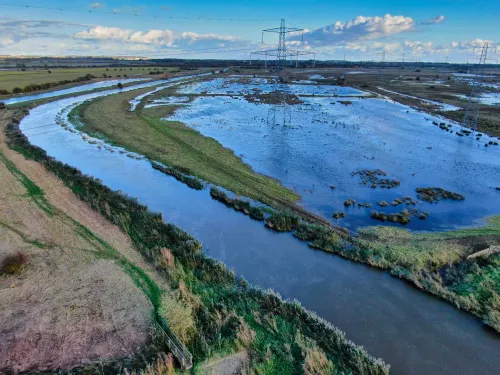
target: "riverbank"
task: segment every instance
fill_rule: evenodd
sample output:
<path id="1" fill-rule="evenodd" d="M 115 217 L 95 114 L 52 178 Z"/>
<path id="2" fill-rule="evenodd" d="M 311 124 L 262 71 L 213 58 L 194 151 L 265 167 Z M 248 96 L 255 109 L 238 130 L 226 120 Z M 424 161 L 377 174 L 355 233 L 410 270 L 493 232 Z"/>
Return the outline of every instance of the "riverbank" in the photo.
<path id="1" fill-rule="evenodd" d="M 368 236 L 349 238 L 344 231 L 338 230 L 334 233 L 328 227 L 323 227 L 304 222 L 297 215 L 278 212 L 265 222 L 268 227 L 278 231 L 293 232 L 295 237 L 308 242 L 310 247 L 341 255 L 352 260 L 389 270 L 394 274 L 411 282 L 419 288 L 452 302 L 456 307 L 471 312 L 498 331 L 500 312 L 497 301 L 499 297 L 497 290 L 500 283 L 495 270 L 498 264 L 498 254 L 489 252 L 486 257 L 468 258 L 482 247 L 486 248 L 498 246 L 500 233 L 497 226 L 491 225 L 477 230 L 444 232 L 455 239 L 445 241 L 438 235 L 429 235 L 422 241 L 418 235 L 414 241 L 383 242 L 387 239 L 382 235 L 371 243 Z M 177 106 L 164 106 L 158 111 L 153 108 L 145 110 L 146 115 L 142 116 L 143 105 L 138 105 L 134 113 L 128 112 L 128 103 L 135 93 L 127 96 L 121 94 L 112 100 L 110 96 L 104 101 L 99 100 L 83 104 L 72 112 L 73 116 L 83 113 L 83 122 L 80 129 L 113 142 L 120 139 L 118 144 L 140 154 L 145 154 L 154 160 L 161 157 L 163 162 L 168 165 L 179 166 L 178 161 L 168 162 L 164 155 L 171 152 L 172 146 L 160 149 L 155 137 L 141 138 L 145 128 L 151 127 L 158 133 L 172 131 L 182 133 L 196 134 L 196 141 L 189 140 L 195 148 L 204 142 L 214 142 L 218 147 L 222 147 L 219 143 L 176 121 L 159 120 L 161 116 L 154 117 L 155 112 L 164 114 L 174 110 Z M 378 233 L 393 233 L 403 236 L 414 236 L 410 232 L 381 227 Z M 92 127 L 85 114 L 88 112 L 91 107 Z M 112 131 L 107 130 L 109 121 L 115 121 Z M 129 143 L 135 147 L 140 144 L 141 149 L 130 148 Z M 486 237 L 473 234 L 478 233 L 487 233 Z M 189 167 L 183 172 L 192 173 Z M 107 114 L 110 108 L 118 108 Z M 107 121 L 101 121 L 104 115 Z"/>
<path id="2" fill-rule="evenodd" d="M 367 356 L 366 352 L 350 343 L 338 330 L 300 307 L 297 303 L 284 302 L 278 296 L 266 293 L 248 286 L 244 280 L 237 278 L 221 264 L 203 255 L 198 242 L 177 227 L 163 223 L 160 217 L 135 201 L 105 187 L 96 180 L 82 175 L 75 169 L 49 158 L 44 151 L 29 144 L 24 136 L 15 125 L 10 127 L 12 140 L 11 146 L 43 164 L 48 169 L 52 171 L 70 187 L 76 195 L 129 234 L 133 242 L 149 262 L 169 280 L 182 305 L 192 308 L 191 318 L 194 323 L 178 334 L 184 333 L 189 349 L 193 354 L 196 363 L 216 354 L 231 352 L 247 348 L 250 354 L 252 368 L 268 373 L 289 373 L 303 371 L 304 362 L 320 366 L 312 369 L 318 373 L 344 372 L 378 374 L 388 373 L 387 367 L 379 361 Z M 314 361 L 320 357 L 319 363 Z"/>

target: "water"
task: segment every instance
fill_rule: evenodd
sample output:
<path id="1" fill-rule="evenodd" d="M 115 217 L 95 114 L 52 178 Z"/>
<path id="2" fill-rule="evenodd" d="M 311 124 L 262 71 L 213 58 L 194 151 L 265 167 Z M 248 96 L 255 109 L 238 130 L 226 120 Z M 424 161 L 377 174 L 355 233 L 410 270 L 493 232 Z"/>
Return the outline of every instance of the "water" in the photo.
<path id="1" fill-rule="evenodd" d="M 111 80 L 107 80 L 83 85 L 61 90 L 53 91 L 30 95 L 13 97 L 9 99 L 1 100 L 7 105 L 29 101 L 43 99 L 58 96 L 71 94 L 86 91 L 107 87 L 115 86 L 119 83 L 125 84 L 133 82 L 151 80 L 148 78 L 131 78 L 129 79 Z"/>
<path id="2" fill-rule="evenodd" d="M 363 346 L 373 355 L 384 358 L 392 367 L 392 374 L 432 374 L 475 375 L 498 374 L 500 346 L 500 336 L 488 329 L 469 314 L 457 310 L 451 305 L 424 293 L 384 272 L 325 253 L 313 250 L 288 234 L 271 232 L 261 224 L 211 199 L 207 190 L 197 191 L 188 188 L 171 177 L 153 169 L 147 161 L 131 159 L 117 152 L 113 153 L 82 141 L 81 136 L 62 129 L 41 134 L 32 128 L 39 125 L 55 124 L 55 117 L 64 107 L 67 114 L 71 107 L 86 99 L 105 94 L 97 93 L 76 98 L 68 98 L 34 108 L 21 124 L 31 142 L 44 149 L 52 156 L 102 180 L 104 184 L 116 190 L 121 190 L 162 214 L 165 220 L 176 224 L 202 241 L 205 251 L 211 256 L 221 260 L 252 283 L 265 288 L 273 288 L 287 298 L 296 298 L 309 308 L 347 333 L 348 338 Z"/>
<path id="3" fill-rule="evenodd" d="M 407 227 L 411 229 L 440 230 L 483 224 L 483 218 L 500 213 L 500 194 L 495 188 L 500 185 L 500 146 L 485 146 L 490 140 L 500 143 L 498 139 L 485 136 L 478 142 L 472 135 L 460 137 L 454 134 L 462 129 L 459 125 L 385 99 L 361 98 L 349 98 L 351 106 L 339 103 L 346 98 L 328 97 L 300 97 L 305 104 L 289 106 L 291 122 L 285 126 L 267 122 L 270 105 L 248 102 L 241 97 L 212 96 L 196 98 L 191 104 L 178 109 L 170 119 L 180 121 L 217 140 L 240 156 L 256 171 L 278 179 L 285 185 L 297 191 L 302 197 L 300 204 L 307 209 L 332 221 L 353 229 L 363 226 L 380 224 L 370 218 L 370 211 L 400 212 L 405 206 L 381 208 L 376 203 L 383 200 L 389 202 L 408 195 L 417 200 L 416 187 L 439 187 L 465 195 L 465 201 L 442 201 L 436 204 L 419 202 L 416 207 L 419 211 L 431 213 L 425 221 L 414 217 Z M 351 174 L 359 169 L 381 169 L 387 173 L 387 178 L 399 180 L 401 185 L 391 190 L 360 185 L 361 178 Z M 372 204 L 372 208 L 351 207 L 345 210 L 344 201 L 350 198 Z M 433 124 L 443 122 L 452 125 L 453 132 L 446 132 Z M 346 211 L 346 218 L 336 221 L 331 217 L 334 211 Z M 188 85 L 182 92 L 190 91 L 193 85 Z"/>

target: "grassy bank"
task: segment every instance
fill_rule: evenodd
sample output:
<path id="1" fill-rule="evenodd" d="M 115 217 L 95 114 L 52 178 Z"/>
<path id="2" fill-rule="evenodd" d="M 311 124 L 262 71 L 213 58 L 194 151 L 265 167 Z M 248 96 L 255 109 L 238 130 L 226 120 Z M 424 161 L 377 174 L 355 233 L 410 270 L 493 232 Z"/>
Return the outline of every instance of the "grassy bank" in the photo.
<path id="1" fill-rule="evenodd" d="M 412 281 L 420 288 L 437 295 L 453 303 L 459 308 L 469 311 L 480 317 L 483 321 L 500 332 L 500 217 L 489 218 L 488 224 L 484 227 L 459 230 L 440 233 L 413 233 L 408 230 L 390 227 L 372 227 L 360 229 L 359 237 L 354 240 L 355 245 L 349 252 L 349 256 L 353 259 L 365 262 L 378 267 L 390 269 L 393 274 Z"/>
<path id="2" fill-rule="evenodd" d="M 296 193 L 282 186 L 275 180 L 255 172 L 231 151 L 212 138 L 207 137 L 179 122 L 169 121 L 164 121 L 157 117 L 142 115 L 140 111 L 129 112 L 128 101 L 142 92 L 136 91 L 102 98 L 78 107 L 72 113 L 79 112 L 83 124 L 80 129 L 94 136 L 103 137 L 115 144 L 126 148 L 160 162 L 170 167 L 187 169 L 195 176 L 204 180 L 226 188 L 238 194 L 278 207 L 294 206 L 299 197 Z"/>
<path id="3" fill-rule="evenodd" d="M 31 145 L 15 125 L 11 125 L 8 133 L 11 137 L 10 146 L 24 155 L 41 163 L 60 178 L 81 199 L 127 233 L 145 258 L 170 282 L 176 302 L 163 307 L 167 315 L 180 308 L 187 312 L 184 316 L 184 324 L 172 328 L 184 341 L 198 363 L 217 354 L 247 350 L 250 356 L 250 369 L 256 373 L 276 374 L 312 373 L 317 374 L 387 374 L 389 369 L 380 361 L 372 358 L 362 349 L 349 342 L 341 332 L 295 303 L 283 301 L 279 296 L 251 287 L 242 279 L 237 277 L 220 263 L 205 256 L 201 250 L 201 246 L 195 239 L 175 226 L 163 222 L 161 215 L 150 212 L 136 201 L 104 186 L 97 180 L 84 175 L 77 170 L 48 157 L 44 151 Z M 175 315 L 169 317 L 169 321 L 174 321 Z"/>

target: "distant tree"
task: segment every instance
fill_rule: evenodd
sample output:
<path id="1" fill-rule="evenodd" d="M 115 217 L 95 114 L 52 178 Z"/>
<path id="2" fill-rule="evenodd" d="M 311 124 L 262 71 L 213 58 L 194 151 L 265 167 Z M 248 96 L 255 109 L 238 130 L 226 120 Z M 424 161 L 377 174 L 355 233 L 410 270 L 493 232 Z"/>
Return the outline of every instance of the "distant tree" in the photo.
<path id="1" fill-rule="evenodd" d="M 123 89 L 123 85 L 120 81 L 117 85 L 118 89 L 122 90 Z"/>
<path id="2" fill-rule="evenodd" d="M 48 72 L 48 73 L 52 73 L 49 69 Z"/>
<path id="3" fill-rule="evenodd" d="M 22 92 L 24 90 L 20 89 L 22 88 L 16 87 L 14 89 L 13 87 L 13 92 L 14 94 L 18 94 Z"/>
<path id="4" fill-rule="evenodd" d="M 417 81 L 420 81 L 420 77 L 418 75 L 416 78 Z"/>

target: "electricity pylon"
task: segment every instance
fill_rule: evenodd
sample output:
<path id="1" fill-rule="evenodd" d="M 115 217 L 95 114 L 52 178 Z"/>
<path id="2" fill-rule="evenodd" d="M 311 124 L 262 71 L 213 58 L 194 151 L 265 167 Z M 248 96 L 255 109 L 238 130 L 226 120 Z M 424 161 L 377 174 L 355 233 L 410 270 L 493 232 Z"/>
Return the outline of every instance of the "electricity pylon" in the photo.
<path id="1" fill-rule="evenodd" d="M 287 105 L 287 101 L 290 96 L 284 73 L 288 56 L 293 61 L 294 56 L 296 59 L 296 65 L 298 68 L 298 58 L 302 55 L 316 55 L 312 52 L 307 51 L 291 50 L 287 49 L 286 40 L 287 34 L 292 33 L 301 34 L 303 40 L 303 29 L 292 27 L 286 27 L 284 19 L 281 19 L 280 27 L 267 29 L 262 30 L 262 43 L 264 43 L 264 37 L 265 33 L 278 33 L 279 37 L 277 49 L 263 50 L 250 53 L 250 62 L 253 55 L 262 55 L 266 56 L 266 68 L 267 66 L 267 57 L 272 56 L 276 57 L 275 70 L 275 86 L 271 93 L 270 102 L 272 103 L 267 118 L 268 123 L 276 124 L 276 113 L 279 108 L 283 113 L 283 124 L 291 122 L 290 110 Z"/>
<path id="2" fill-rule="evenodd" d="M 485 69 L 487 60 L 493 60 L 488 57 L 488 52 L 491 51 L 496 52 L 496 47 L 487 42 L 486 41 L 480 49 L 479 61 L 476 73 L 472 82 L 471 92 L 468 99 L 464 116 L 463 126 L 472 129 L 476 134 L 477 129 L 479 110 L 481 98 L 483 91 L 483 85 Z M 474 48 L 473 53 L 476 54 L 476 48 Z"/>

